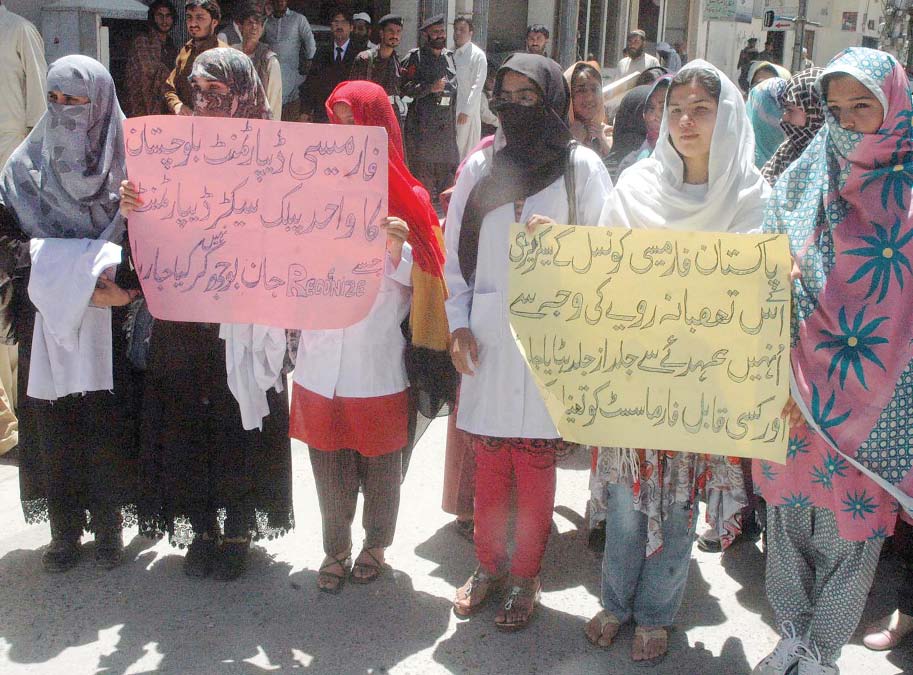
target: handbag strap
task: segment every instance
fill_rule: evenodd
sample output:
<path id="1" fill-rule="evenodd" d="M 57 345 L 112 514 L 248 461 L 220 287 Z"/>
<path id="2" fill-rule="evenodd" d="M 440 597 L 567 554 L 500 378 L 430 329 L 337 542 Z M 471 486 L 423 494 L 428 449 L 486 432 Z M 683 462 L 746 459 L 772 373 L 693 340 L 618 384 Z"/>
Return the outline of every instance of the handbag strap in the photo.
<path id="1" fill-rule="evenodd" d="M 578 225 L 578 215 L 576 193 L 576 181 L 574 155 L 578 145 L 577 141 L 571 140 L 568 146 L 567 162 L 564 174 L 565 184 L 568 202 L 568 225 Z"/>

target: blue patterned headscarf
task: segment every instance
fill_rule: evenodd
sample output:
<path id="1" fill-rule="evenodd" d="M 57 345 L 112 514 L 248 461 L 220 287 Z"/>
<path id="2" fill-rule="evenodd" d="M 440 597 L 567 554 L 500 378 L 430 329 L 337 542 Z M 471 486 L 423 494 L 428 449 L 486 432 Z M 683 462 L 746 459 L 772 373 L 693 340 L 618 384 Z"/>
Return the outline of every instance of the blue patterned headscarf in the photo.
<path id="1" fill-rule="evenodd" d="M 72 55 L 60 58 L 50 66 L 47 78 L 48 91 L 58 91 L 71 96 L 88 98 L 89 102 L 82 105 L 63 105 L 49 101 L 48 109 L 27 138 L 13 153 L 0 175 L 0 202 L 14 213 L 23 232 L 35 238 L 97 238 L 107 230 L 109 239 L 118 243 L 123 235 L 122 219 L 118 213 L 120 182 L 125 179 L 125 154 L 122 125 L 124 119 L 111 76 L 101 63 L 86 56 Z"/>
<path id="2" fill-rule="evenodd" d="M 910 83 L 900 64 L 889 53 L 863 48 L 849 48 L 836 56 L 817 80 L 818 90 L 825 90 L 830 77 L 850 75 L 867 88 L 886 112 L 880 129 L 871 135 L 844 129 L 830 111 L 826 111 L 826 123 L 802 155 L 779 177 L 765 216 L 764 231 L 788 234 L 791 252 L 801 275 L 793 281 L 793 337 L 792 362 L 795 390 L 812 417 L 815 442 L 827 443 L 909 496 L 913 491 L 913 364 L 913 126 Z"/>
<path id="3" fill-rule="evenodd" d="M 774 154 L 785 138 L 784 132 L 780 124 L 783 113 L 782 95 L 787 85 L 786 80 L 778 77 L 764 80 L 750 90 L 746 104 L 746 110 L 754 132 L 755 142 L 755 153 L 754 157 L 755 165 L 760 169 Z"/>

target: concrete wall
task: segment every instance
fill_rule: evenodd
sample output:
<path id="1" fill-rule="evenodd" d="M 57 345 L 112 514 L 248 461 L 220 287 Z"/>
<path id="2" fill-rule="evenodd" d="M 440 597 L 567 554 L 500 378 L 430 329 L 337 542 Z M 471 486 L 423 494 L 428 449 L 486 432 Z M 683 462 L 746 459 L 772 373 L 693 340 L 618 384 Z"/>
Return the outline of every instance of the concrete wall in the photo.
<path id="1" fill-rule="evenodd" d="M 41 8 L 47 5 L 53 4 L 57 0 L 3 0 L 3 4 L 11 11 L 24 17 L 30 20 L 36 27 L 40 27 L 41 21 Z"/>
<path id="2" fill-rule="evenodd" d="M 810 26 L 806 29 L 816 34 L 810 58 L 818 65 L 824 65 L 839 52 L 847 47 L 861 45 L 864 36 L 878 38 L 878 27 L 882 20 L 881 4 L 864 0 L 809 0 L 808 19 L 820 23 L 820 27 Z M 698 12 L 698 25 L 691 30 L 695 37 L 692 55 L 707 58 L 730 76 L 734 76 L 739 52 L 749 37 L 757 37 L 761 50 L 767 38 L 760 18 L 754 19 L 752 24 L 710 21 L 709 44 L 706 39 L 708 23 L 702 19 L 702 6 Z M 798 4 L 797 0 L 762 0 L 761 10 L 772 9 L 780 15 L 791 15 Z M 783 63 L 790 68 L 795 42 L 795 32 L 787 29 L 784 33 L 784 46 Z M 855 31 L 842 31 L 843 12 L 857 12 L 858 20 Z M 874 30 L 866 28 L 870 20 L 874 22 Z"/>
<path id="3" fill-rule="evenodd" d="M 397 51 L 402 55 L 418 45 L 418 35 L 417 26 L 419 6 L 417 0 L 391 0 L 390 5 L 390 12 L 401 15 L 404 21 L 401 44 Z"/>

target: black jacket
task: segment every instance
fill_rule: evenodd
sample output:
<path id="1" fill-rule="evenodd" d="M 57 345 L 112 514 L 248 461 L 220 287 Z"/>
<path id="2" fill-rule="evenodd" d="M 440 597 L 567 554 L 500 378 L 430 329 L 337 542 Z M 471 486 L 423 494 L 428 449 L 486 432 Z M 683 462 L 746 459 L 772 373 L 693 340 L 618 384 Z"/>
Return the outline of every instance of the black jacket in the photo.
<path id="1" fill-rule="evenodd" d="M 359 50 L 358 44 L 350 40 L 339 64 L 334 61 L 336 42 L 318 48 L 306 80 L 301 87 L 301 112 L 311 114 L 314 122 L 328 122 L 328 117 L 325 108 L 325 102 L 337 85 L 347 80 Z"/>

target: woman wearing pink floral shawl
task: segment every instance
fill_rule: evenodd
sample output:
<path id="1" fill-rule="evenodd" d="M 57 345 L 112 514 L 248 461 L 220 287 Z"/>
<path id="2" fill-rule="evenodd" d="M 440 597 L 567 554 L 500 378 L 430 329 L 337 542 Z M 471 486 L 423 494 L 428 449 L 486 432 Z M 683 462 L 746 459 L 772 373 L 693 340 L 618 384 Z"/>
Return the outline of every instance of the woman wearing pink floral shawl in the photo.
<path id="1" fill-rule="evenodd" d="M 786 466 L 757 461 L 754 467 L 755 484 L 768 504 L 767 594 L 785 636 L 770 655 L 755 668 L 755 674 L 780 675 L 798 665 L 798 674 L 835 675 L 838 655 L 855 630 L 865 604 L 884 539 L 893 532 L 898 502 L 910 504 L 913 421 L 909 414 L 913 400 L 913 244 L 913 133 L 910 83 L 898 62 L 885 52 L 851 47 L 834 58 L 816 82 L 827 105 L 826 124 L 804 152 L 779 178 L 765 217 L 764 231 L 788 234 L 794 260 L 793 285 L 792 403 L 788 407 L 791 429 Z"/>

